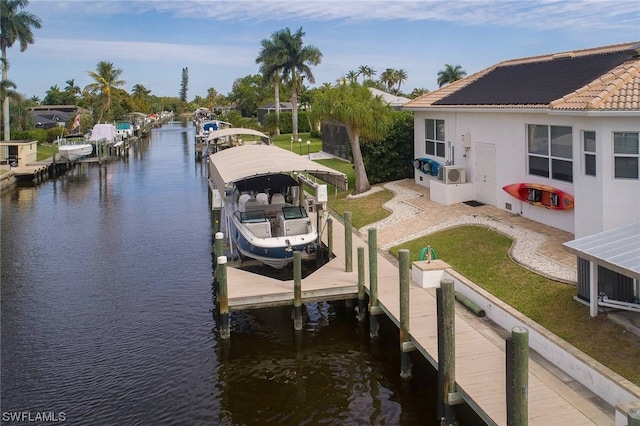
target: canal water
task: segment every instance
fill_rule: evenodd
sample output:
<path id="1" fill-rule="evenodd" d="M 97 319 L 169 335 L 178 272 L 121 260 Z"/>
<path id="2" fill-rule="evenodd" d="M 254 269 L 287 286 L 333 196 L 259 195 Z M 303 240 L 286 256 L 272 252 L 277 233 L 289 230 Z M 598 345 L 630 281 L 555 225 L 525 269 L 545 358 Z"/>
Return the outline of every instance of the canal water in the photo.
<path id="1" fill-rule="evenodd" d="M 359 324 L 352 309 L 340 302 L 305 305 L 305 326 L 302 332 L 294 333 L 290 307 L 231 313 L 231 341 L 220 341 L 217 334 L 206 163 L 195 159 L 193 125 L 175 122 L 153 131 L 151 137 L 134 146 L 128 158 L 103 165 L 85 165 L 38 186 L 22 185 L 1 195 L 1 399 L 2 423 L 10 424 L 10 419 L 45 419 L 81 425 L 401 425 L 436 425 L 436 374 L 420 358 L 415 358 L 413 380 L 400 380 L 397 327 L 384 319 L 380 339 L 369 339 L 367 324 Z M 462 424 L 480 424 L 479 420 L 466 408 L 457 415 Z"/>

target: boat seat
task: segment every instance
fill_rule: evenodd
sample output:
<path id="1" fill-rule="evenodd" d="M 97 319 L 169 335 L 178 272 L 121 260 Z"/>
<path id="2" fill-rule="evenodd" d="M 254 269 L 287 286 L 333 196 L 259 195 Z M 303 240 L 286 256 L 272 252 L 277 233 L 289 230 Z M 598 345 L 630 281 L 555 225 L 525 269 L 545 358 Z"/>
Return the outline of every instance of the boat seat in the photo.
<path id="1" fill-rule="evenodd" d="M 285 199 L 283 195 L 279 193 L 276 193 L 272 195 L 271 200 L 271 204 L 285 204 Z"/>
<path id="2" fill-rule="evenodd" d="M 261 205 L 267 205 L 268 203 L 268 195 L 265 193 L 258 193 L 256 196 L 256 201 Z"/>
<path id="3" fill-rule="evenodd" d="M 251 198 L 249 194 L 242 194 L 238 199 L 238 211 L 244 212 L 246 203 Z"/>

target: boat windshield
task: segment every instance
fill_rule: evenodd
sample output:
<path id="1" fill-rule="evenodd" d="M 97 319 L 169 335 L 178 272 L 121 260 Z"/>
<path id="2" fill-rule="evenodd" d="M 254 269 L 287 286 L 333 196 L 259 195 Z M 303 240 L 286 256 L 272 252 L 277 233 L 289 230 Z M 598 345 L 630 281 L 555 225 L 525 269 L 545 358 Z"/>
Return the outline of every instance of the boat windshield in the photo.
<path id="1" fill-rule="evenodd" d="M 284 219 L 296 219 L 303 218 L 307 217 L 307 213 L 305 209 L 303 207 L 297 206 L 289 206 L 285 207 L 282 207 L 282 211 L 283 213 Z"/>
<path id="2" fill-rule="evenodd" d="M 257 223 L 264 222 L 268 219 L 266 219 L 265 210 L 251 210 L 253 211 L 241 212 L 237 212 L 239 218 L 241 223 Z"/>

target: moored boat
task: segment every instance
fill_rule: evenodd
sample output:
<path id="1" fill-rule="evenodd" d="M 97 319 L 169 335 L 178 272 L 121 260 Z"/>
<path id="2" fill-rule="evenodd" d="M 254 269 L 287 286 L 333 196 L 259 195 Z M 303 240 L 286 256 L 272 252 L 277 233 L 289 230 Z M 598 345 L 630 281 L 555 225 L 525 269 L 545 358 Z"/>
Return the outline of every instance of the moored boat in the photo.
<path id="1" fill-rule="evenodd" d="M 220 211 L 224 224 L 223 232 L 228 236 L 232 251 L 236 250 L 242 257 L 251 258 L 277 269 L 281 269 L 293 261 L 293 251 L 300 251 L 303 259 L 312 256 L 317 249 L 318 232 L 307 211 L 302 190 L 303 173 L 312 175 L 341 189 L 347 189 L 347 178 L 344 174 L 277 147 L 269 145 L 258 144 L 239 146 L 217 152 L 209 156 L 210 182 L 212 189 L 212 209 Z M 317 193 L 326 196 L 326 185 L 318 185 Z M 322 202 L 322 196 L 315 202 Z"/>
<path id="2" fill-rule="evenodd" d="M 58 145 L 58 154 L 60 159 L 70 161 L 75 161 L 91 155 L 93 151 L 93 145 L 81 136 L 76 137 L 72 136 L 69 136 L 65 138 L 61 138 L 56 141 Z"/>

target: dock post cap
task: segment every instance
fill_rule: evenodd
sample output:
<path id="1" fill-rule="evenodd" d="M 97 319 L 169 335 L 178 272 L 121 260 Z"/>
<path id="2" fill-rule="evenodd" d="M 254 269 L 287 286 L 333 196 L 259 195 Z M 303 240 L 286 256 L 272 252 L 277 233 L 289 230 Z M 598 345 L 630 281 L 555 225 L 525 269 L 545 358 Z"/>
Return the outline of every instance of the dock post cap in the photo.
<path id="1" fill-rule="evenodd" d="M 216 233 L 215 234 L 215 239 L 222 239 L 224 238 L 224 234 L 222 232 L 218 232 Z"/>
<path id="2" fill-rule="evenodd" d="M 217 263 L 220 264 L 226 264 L 227 262 L 227 256 L 218 256 L 217 259 Z"/>

